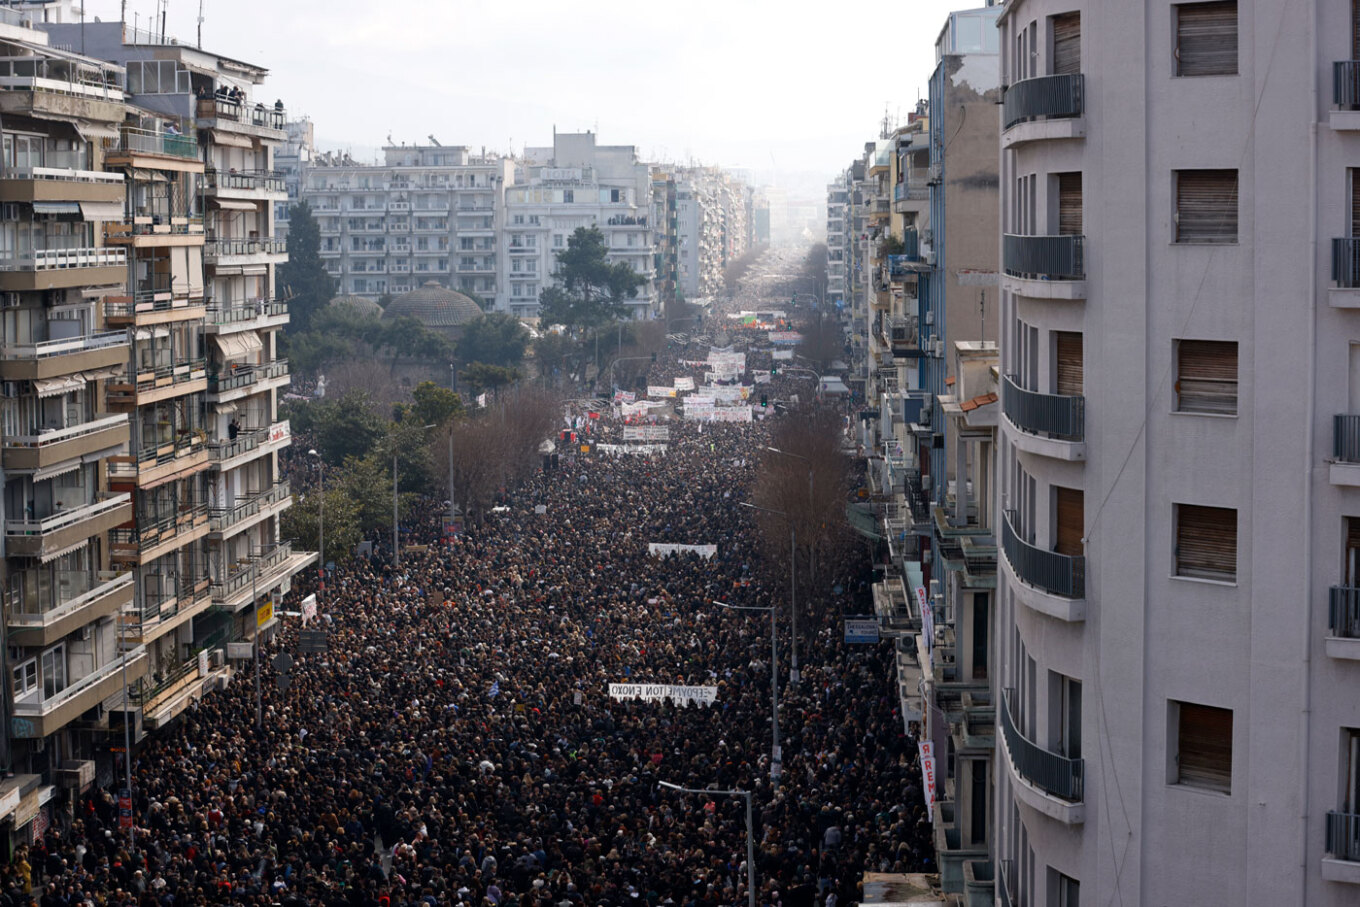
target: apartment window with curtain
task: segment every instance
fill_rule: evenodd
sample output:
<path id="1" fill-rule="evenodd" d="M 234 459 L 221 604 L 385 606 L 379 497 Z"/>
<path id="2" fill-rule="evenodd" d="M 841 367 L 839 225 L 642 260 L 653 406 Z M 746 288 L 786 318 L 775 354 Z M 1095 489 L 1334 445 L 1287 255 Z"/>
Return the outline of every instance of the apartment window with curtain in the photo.
<path id="1" fill-rule="evenodd" d="M 1176 381 L 1174 387 L 1177 412 L 1222 415 L 1236 415 L 1238 410 L 1238 343 L 1231 341 L 1219 341 L 1182 339 L 1176 342 Z"/>
<path id="2" fill-rule="evenodd" d="M 1171 701 L 1172 754 L 1170 777 L 1172 783 L 1230 794 L 1232 778 L 1233 732 L 1233 710 L 1186 702 Z"/>
<path id="3" fill-rule="evenodd" d="M 1185 504 L 1176 504 L 1175 509 L 1175 572 L 1177 576 L 1228 582 L 1236 581 L 1237 543 L 1237 513 L 1236 509 Z"/>
<path id="4" fill-rule="evenodd" d="M 1214 2 L 1177 4 L 1174 8 L 1175 22 L 1175 46 L 1173 55 L 1176 75 L 1182 77 L 1224 75 L 1235 75 L 1238 71 L 1238 21 L 1236 0 L 1218 0 Z"/>
<path id="5" fill-rule="evenodd" d="M 1079 907 L 1079 881 L 1060 872 L 1050 866 L 1047 871 L 1048 903 L 1057 907 Z"/>
<path id="6" fill-rule="evenodd" d="M 1176 208 L 1174 218 L 1175 242 L 1189 244 L 1229 244 L 1238 242 L 1238 171 L 1226 169 L 1175 170 L 1175 194 Z"/>

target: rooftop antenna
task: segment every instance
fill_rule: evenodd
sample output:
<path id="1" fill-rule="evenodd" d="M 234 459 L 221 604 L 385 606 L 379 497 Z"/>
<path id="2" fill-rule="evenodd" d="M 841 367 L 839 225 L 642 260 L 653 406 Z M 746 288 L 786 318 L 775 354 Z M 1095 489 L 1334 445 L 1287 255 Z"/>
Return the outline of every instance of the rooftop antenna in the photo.
<path id="1" fill-rule="evenodd" d="M 204 0 L 199 0 L 199 14 L 197 20 L 197 45 L 200 50 L 202 49 L 202 31 L 204 19 Z"/>
<path id="2" fill-rule="evenodd" d="M 881 126 L 880 138 L 885 139 L 889 137 L 891 133 L 891 118 L 889 114 L 889 105 L 885 101 L 885 111 Z"/>

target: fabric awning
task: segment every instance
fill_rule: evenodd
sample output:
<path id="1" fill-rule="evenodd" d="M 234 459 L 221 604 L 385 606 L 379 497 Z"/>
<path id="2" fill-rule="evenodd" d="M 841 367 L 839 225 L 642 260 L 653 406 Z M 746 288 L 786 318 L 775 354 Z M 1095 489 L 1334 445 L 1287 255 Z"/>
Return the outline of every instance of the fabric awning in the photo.
<path id="1" fill-rule="evenodd" d="M 46 379 L 34 379 L 33 384 L 38 396 L 42 398 L 54 396 L 83 389 L 86 383 L 83 375 L 75 375 Z"/>
<path id="2" fill-rule="evenodd" d="M 251 148 L 255 145 L 251 137 L 238 135 L 223 130 L 213 129 L 210 132 L 213 143 L 218 145 L 243 148 Z"/>
<path id="3" fill-rule="evenodd" d="M 87 380 L 107 380 L 126 376 L 126 366 L 122 365 L 112 366 L 101 369 L 84 372 L 83 377 Z"/>
<path id="4" fill-rule="evenodd" d="M 118 129 L 86 120 L 79 120 L 74 123 L 76 129 L 85 140 L 90 141 L 97 139 L 117 139 L 119 135 Z"/>
<path id="5" fill-rule="evenodd" d="M 109 295 L 118 295 L 123 293 L 125 289 L 123 285 L 107 285 L 103 286 L 93 286 L 80 288 L 79 293 L 82 298 L 98 298 Z"/>
<path id="6" fill-rule="evenodd" d="M 32 207 L 35 214 L 59 215 L 64 214 L 80 214 L 81 210 L 78 202 L 49 201 L 33 201 Z"/>
<path id="7" fill-rule="evenodd" d="M 214 404 L 214 412 L 218 414 L 225 415 L 236 413 L 239 410 L 237 404 L 233 402 L 219 403 Z"/>
<path id="8" fill-rule="evenodd" d="M 118 445 L 82 455 L 81 460 L 81 464 L 92 464 L 117 454 L 124 449 L 122 445 Z"/>
<path id="9" fill-rule="evenodd" d="M 877 519 L 874 514 L 872 505 L 849 503 L 846 507 L 846 517 L 852 529 L 871 541 L 879 541 L 883 538 L 879 533 Z"/>
<path id="10" fill-rule="evenodd" d="M 72 545 L 44 555 L 40 558 L 40 563 L 46 563 L 85 547 L 88 543 L 89 539 L 85 538 Z"/>
<path id="11" fill-rule="evenodd" d="M 47 480 L 79 469 L 82 464 L 78 458 L 34 470 L 32 474 L 32 481 L 37 482 Z"/>
<path id="12" fill-rule="evenodd" d="M 133 181 L 142 183 L 149 182 L 169 182 L 169 176 L 161 171 L 158 171 L 135 168 L 129 172 Z"/>
<path id="13" fill-rule="evenodd" d="M 263 345 L 256 334 L 251 331 L 239 334 L 223 335 L 211 335 L 225 359 L 241 358 L 263 350 Z"/>
<path id="14" fill-rule="evenodd" d="M 119 202 L 78 202 L 80 212 L 85 220 L 110 221 L 121 221 L 124 215 L 123 203 Z"/>
<path id="15" fill-rule="evenodd" d="M 257 205 L 253 202 L 224 199 L 214 197 L 209 200 L 216 204 L 218 208 L 225 210 L 240 211 L 257 211 Z"/>

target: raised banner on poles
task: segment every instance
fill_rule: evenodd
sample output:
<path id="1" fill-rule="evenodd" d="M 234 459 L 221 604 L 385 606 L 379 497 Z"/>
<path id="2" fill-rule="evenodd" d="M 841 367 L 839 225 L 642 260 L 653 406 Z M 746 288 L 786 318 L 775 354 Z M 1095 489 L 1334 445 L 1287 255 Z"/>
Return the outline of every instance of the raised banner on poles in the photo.
<path id="1" fill-rule="evenodd" d="M 654 386 L 649 385 L 647 389 L 647 394 L 649 397 L 664 398 L 673 398 L 677 395 L 674 387 Z"/>
<path id="2" fill-rule="evenodd" d="M 928 813 L 928 820 L 933 821 L 933 812 L 935 801 L 935 761 L 933 753 L 933 741 L 922 741 L 918 743 L 923 782 L 924 797 Z"/>
<path id="3" fill-rule="evenodd" d="M 695 553 L 704 559 L 709 559 L 716 555 L 717 549 L 716 544 L 698 545 L 663 543 L 649 543 L 648 548 L 649 555 L 656 556 L 666 556 L 681 553 Z"/>
<path id="4" fill-rule="evenodd" d="M 753 422 L 753 417 L 751 406 L 686 406 L 684 416 L 687 421 L 722 422 Z"/>
<path id="5" fill-rule="evenodd" d="M 916 586 L 915 592 L 921 617 L 922 631 L 927 653 L 931 651 L 933 640 L 933 627 L 934 613 L 924 586 Z"/>
<path id="6" fill-rule="evenodd" d="M 771 331 L 768 336 L 769 342 L 774 344 L 785 345 L 796 345 L 802 342 L 803 338 L 801 334 L 797 332 L 787 332 Z"/>
<path id="7" fill-rule="evenodd" d="M 610 698 L 621 701 L 640 699 L 650 702 L 657 702 L 669 699 L 680 705 L 694 704 L 708 706 L 716 701 L 718 688 L 714 686 L 696 686 L 655 684 L 610 683 L 608 689 Z"/>
<path id="8" fill-rule="evenodd" d="M 731 403 L 737 403 L 749 399 L 751 388 L 744 386 L 717 386 L 708 389 L 708 395 L 712 396 L 718 404 Z"/>
<path id="9" fill-rule="evenodd" d="M 647 456 L 655 454 L 664 455 L 670 446 L 665 443 L 617 444 L 600 443 L 595 446 L 598 453 L 617 456 L 622 455 Z"/>
<path id="10" fill-rule="evenodd" d="M 636 398 L 635 392 L 629 391 L 617 391 L 614 395 L 614 402 L 622 404 L 630 404 L 635 402 Z"/>
<path id="11" fill-rule="evenodd" d="M 670 429 L 666 426 L 624 426 L 622 435 L 623 441 L 633 441 L 662 442 L 670 440 Z"/>
<path id="12" fill-rule="evenodd" d="M 673 382 L 674 389 L 678 392 L 681 391 L 691 391 L 695 389 L 695 382 L 693 377 L 684 376 L 686 377 L 676 377 Z"/>

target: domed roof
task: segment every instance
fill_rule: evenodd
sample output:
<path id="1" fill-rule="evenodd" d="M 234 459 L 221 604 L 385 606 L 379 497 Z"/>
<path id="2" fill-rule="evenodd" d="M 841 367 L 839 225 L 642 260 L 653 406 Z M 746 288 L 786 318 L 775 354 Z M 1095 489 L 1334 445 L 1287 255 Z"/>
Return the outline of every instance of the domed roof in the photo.
<path id="1" fill-rule="evenodd" d="M 328 306 L 336 308 L 344 306 L 352 308 L 357 314 L 373 317 L 380 317 L 383 311 L 382 307 L 375 301 L 356 295 L 339 295 L 329 301 Z"/>
<path id="2" fill-rule="evenodd" d="M 468 296 L 442 286 L 433 280 L 411 291 L 394 298 L 383 312 L 383 319 L 393 319 L 401 317 L 413 317 L 427 327 L 438 328 L 461 326 L 482 316 L 482 309 Z"/>

